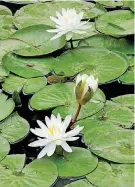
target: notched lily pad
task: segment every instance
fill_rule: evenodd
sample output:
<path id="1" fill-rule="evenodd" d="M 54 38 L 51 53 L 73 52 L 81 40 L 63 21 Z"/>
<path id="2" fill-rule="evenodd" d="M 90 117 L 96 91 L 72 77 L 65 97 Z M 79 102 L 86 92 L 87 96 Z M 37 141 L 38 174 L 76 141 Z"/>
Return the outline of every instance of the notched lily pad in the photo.
<path id="1" fill-rule="evenodd" d="M 87 181 L 89 180 L 83 179 L 81 180 L 79 180 L 71 183 L 65 186 L 66 187 L 95 187 L 89 182 Z"/>
<path id="2" fill-rule="evenodd" d="M 5 157 L 6 157 L 10 150 L 10 146 L 8 142 L 5 138 L 0 135 L 0 161 Z"/>
<path id="3" fill-rule="evenodd" d="M 96 21 L 96 29 L 100 32 L 108 35 L 117 36 L 124 36 L 134 34 L 134 15 L 132 11 L 126 10 L 114 10 L 116 11 L 112 11 L 105 13 L 106 14 L 100 16 Z"/>
<path id="4" fill-rule="evenodd" d="M 134 163 L 134 144 L 133 140 L 134 138 L 134 134 L 133 130 L 118 130 L 116 131 L 111 131 L 104 134 L 102 134 L 91 141 L 90 148 L 91 151 L 95 154 L 103 158 L 114 162 L 123 163 Z"/>
<path id="5" fill-rule="evenodd" d="M 50 158 L 56 165 L 58 169 L 59 176 L 62 177 L 78 177 L 83 176 L 93 171 L 96 167 L 98 163 L 98 158 L 95 156 L 89 151 L 83 148 L 76 147 L 72 147 L 73 151 L 74 152 L 70 153 L 64 152 L 64 157 L 58 155 L 54 155 L 51 157 Z"/>
<path id="6" fill-rule="evenodd" d="M 15 112 L 15 113 L 12 114 L 6 119 L 2 122 L 0 124 L 0 132 L 2 133 L 1 135 L 7 139 L 10 143 L 15 143 L 21 140 L 26 137 L 29 132 L 29 123 L 23 118 L 18 115 L 19 114 Z"/>
<path id="7" fill-rule="evenodd" d="M 105 187 L 112 186 L 113 183 L 113 187 L 126 187 L 128 186 L 133 187 L 134 185 L 134 165 L 132 164 L 110 164 L 106 162 L 99 162 L 98 166 L 93 172 L 86 176 L 87 179 L 95 186 Z"/>
<path id="8" fill-rule="evenodd" d="M 23 88 L 23 92 L 26 94 L 32 94 L 40 90 L 40 89 L 45 87 L 47 83 L 47 81 L 45 77 L 41 77 L 26 79 L 10 74 L 8 78 L 7 77 L 2 85 L 2 87 L 4 90 L 5 91 L 12 94 L 15 91 L 20 92 Z"/>
<path id="9" fill-rule="evenodd" d="M 22 56 L 36 56 L 45 55 L 53 52 L 57 50 L 62 48 L 66 43 L 65 38 L 65 36 L 60 37 L 55 40 L 50 40 L 54 35 L 54 33 L 50 33 L 45 30 L 50 29 L 50 27 L 42 24 L 43 25 L 35 25 L 24 28 L 20 30 L 19 30 L 9 37 L 12 38 L 17 39 L 22 41 L 28 45 L 27 47 L 22 49 L 18 49 L 14 50 L 14 53 L 18 54 Z"/>
<path id="10" fill-rule="evenodd" d="M 12 113 L 14 109 L 15 105 L 14 101 L 10 98 L 9 100 L 8 97 L 8 96 L 2 93 L 0 93 L 0 121 L 4 119 Z"/>
<path id="11" fill-rule="evenodd" d="M 125 54 L 134 54 L 134 46 L 133 42 L 128 40 L 124 38 L 116 38 L 106 35 L 100 34 L 96 34 L 98 35 L 92 36 L 84 40 L 82 40 L 79 42 L 79 46 L 87 46 L 94 47 L 105 48 L 111 51 L 124 53 Z"/>
<path id="12" fill-rule="evenodd" d="M 18 186 L 18 183 L 21 186 L 26 186 L 33 187 L 33 185 L 36 186 L 45 187 L 49 187 L 54 183 L 57 178 L 58 175 L 56 166 L 50 161 L 46 159 L 42 160 L 35 160 L 29 164 L 24 167 L 24 157 L 23 159 L 22 155 L 9 155 L 8 157 L 4 159 L 2 163 L 0 163 L 0 179 L 1 177 L 0 183 L 0 187 L 6 186 L 10 186 L 13 187 Z"/>
<path id="13" fill-rule="evenodd" d="M 74 92 L 74 88 L 75 84 L 73 83 L 58 83 L 46 87 L 34 94 L 30 101 L 30 104 L 33 109 L 40 110 L 45 110 L 52 109 L 56 107 L 58 107 L 52 111 L 55 114 L 60 113 L 63 118 L 67 115 L 70 114 L 72 114 L 72 118 L 75 114 L 78 106 L 77 105 L 75 96 Z M 82 109 L 79 115 L 78 119 L 81 119 L 90 116 L 94 114 L 103 108 L 105 100 L 105 97 L 102 91 L 100 90 L 99 89 L 93 98 L 89 103 L 82 107 Z"/>

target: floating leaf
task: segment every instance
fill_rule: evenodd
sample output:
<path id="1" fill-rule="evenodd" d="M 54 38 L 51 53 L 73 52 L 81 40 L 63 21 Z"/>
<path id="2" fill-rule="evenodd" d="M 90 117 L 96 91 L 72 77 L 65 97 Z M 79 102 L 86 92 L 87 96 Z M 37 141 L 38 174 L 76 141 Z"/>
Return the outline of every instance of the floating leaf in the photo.
<path id="1" fill-rule="evenodd" d="M 25 6 L 23 7 L 15 13 L 15 19 L 14 23 L 16 26 L 16 27 L 20 29 L 21 28 L 33 25 L 42 24 L 43 24 L 51 26 L 55 26 L 55 24 L 50 18 L 50 16 L 56 16 L 56 11 L 61 11 L 62 8 L 69 8 L 71 7 L 76 9 L 77 13 L 80 13 L 82 10 L 84 13 L 84 18 L 94 18 L 104 13 L 104 11 L 97 8 L 95 11 L 95 6 L 93 3 L 81 1 L 80 2 L 78 1 L 60 1 L 58 2 L 51 2 L 41 3 L 30 5 Z"/>
<path id="2" fill-rule="evenodd" d="M 133 125 L 134 117 L 133 117 L 134 115 L 131 109 L 130 109 L 125 106 L 121 106 L 121 105 L 117 103 L 111 102 L 108 101 L 103 109 L 104 110 L 102 110 L 98 113 L 93 116 L 92 115 L 92 119 L 94 119 L 98 121 L 106 122 L 111 124 L 114 125 L 124 128 L 129 128 Z"/>
<path id="3" fill-rule="evenodd" d="M 134 33 L 134 26 L 133 28 L 134 22 L 134 16 L 133 12 L 132 12 L 128 10 L 114 10 L 116 11 L 111 11 L 106 13 L 98 18 L 96 21 L 96 27 L 98 31 L 108 35 L 117 36 L 121 36 L 130 35 Z"/>
<path id="4" fill-rule="evenodd" d="M 47 83 L 47 81 L 45 77 L 40 77 L 28 79 L 26 79 L 10 74 L 10 76 L 6 79 L 2 85 L 3 89 L 7 92 L 12 93 L 15 91 L 20 92 L 23 88 L 23 92 L 26 94 L 31 94 L 36 92 L 40 90 L 40 89 L 45 87 Z"/>
<path id="5" fill-rule="evenodd" d="M 134 163 L 134 147 L 133 142 L 134 134 L 133 130 L 119 130 L 115 131 L 111 131 L 104 134 L 102 134 L 96 138 L 92 140 L 90 145 L 90 149 L 94 154 L 98 155 L 98 156 L 111 161 L 121 163 Z"/>
<path id="6" fill-rule="evenodd" d="M 11 99 L 12 98 L 8 99 L 8 96 L 2 93 L 0 93 L 0 121 L 4 119 L 11 114 L 14 109 L 15 105 L 13 100 Z"/>
<path id="7" fill-rule="evenodd" d="M 110 0 L 105 1 L 101 0 L 94 0 L 97 2 L 107 7 L 112 7 L 113 8 L 118 6 L 122 6 L 124 4 L 120 1 L 116 1 Z"/>
<path id="8" fill-rule="evenodd" d="M 0 82 L 3 82 L 5 78 L 9 75 L 9 71 L 4 67 L 1 65 L 0 66 Z"/>
<path id="9" fill-rule="evenodd" d="M 5 6 L 1 5 L 0 6 L 0 15 L 12 15 L 12 13 L 10 9 Z"/>
<path id="10" fill-rule="evenodd" d="M 49 63 L 54 59 L 48 57 L 48 61 L 48 62 L 45 61 L 47 58 L 24 58 L 17 55 L 11 53 L 10 55 L 10 53 L 4 56 L 2 62 L 3 60 L 3 65 L 9 69 L 12 72 L 20 76 L 25 78 L 29 78 L 40 77 L 45 75 L 49 73 L 51 68 L 51 64 Z"/>
<path id="11" fill-rule="evenodd" d="M 8 155 L 0 164 L 0 179 L 1 177 L 0 183 L 0 187 L 9 187 L 7 186 L 17 187 L 18 185 L 23 186 L 33 187 L 33 186 L 48 187 L 52 185 L 55 181 L 57 178 L 57 169 L 55 165 L 50 161 L 46 159 L 42 160 L 35 160 L 23 168 L 24 162 L 24 156 L 20 155 Z"/>
<path id="12" fill-rule="evenodd" d="M 110 164 L 106 162 L 99 162 L 98 166 L 93 172 L 86 176 L 86 177 L 94 186 L 105 187 L 112 186 L 113 183 L 113 187 L 126 187 L 128 186 L 133 187 L 134 185 L 134 165 L 132 164 Z"/>
<path id="13" fill-rule="evenodd" d="M 47 2 L 52 1 L 50 0 L 3 0 L 1 1 L 8 2 L 16 4 L 29 4 L 34 3 Z"/>
<path id="14" fill-rule="evenodd" d="M 64 157 L 58 155 L 54 155 L 51 157 L 50 158 L 56 165 L 58 169 L 59 176 L 62 177 L 78 177 L 83 176 L 89 173 L 95 169 L 98 163 L 98 158 L 95 156 L 91 154 L 91 152 L 83 148 L 76 147 L 72 147 L 73 151 L 74 152 L 70 153 L 64 152 Z"/>
<path id="15" fill-rule="evenodd" d="M 100 34 L 96 34 L 98 35 L 92 36 L 84 40 L 82 40 L 79 42 L 79 46 L 87 46 L 94 47 L 105 48 L 109 50 L 117 52 L 121 52 L 125 54 L 134 54 L 134 46 L 133 42 L 130 41 L 124 38 L 116 38 L 106 35 Z"/>
<path id="16" fill-rule="evenodd" d="M 134 108 L 134 94 L 126 94 L 128 95 L 124 95 L 113 98 L 112 99 L 114 102 L 119 103 L 123 106 L 125 106 L 133 110 Z"/>
<path id="17" fill-rule="evenodd" d="M 23 139 L 28 134 L 29 130 L 30 126 L 29 128 L 29 123 L 23 118 L 18 115 L 18 113 L 14 112 L 16 113 L 14 113 L 7 118 L 7 119 L 0 123 L 0 132 L 2 133 L 1 135 L 7 139 L 10 143 L 15 143 Z"/>
<path id="18" fill-rule="evenodd" d="M 0 161 L 5 157 L 6 157 L 10 150 L 10 146 L 8 142 L 4 137 L 0 136 Z"/>
<path id="19" fill-rule="evenodd" d="M 83 180 L 78 180 L 67 185 L 64 187 L 95 187 L 85 179 L 81 179 Z"/>
<path id="20" fill-rule="evenodd" d="M 15 39 L 21 40 L 22 41 L 28 45 L 30 45 L 22 49 L 18 49 L 14 50 L 14 53 L 24 56 L 34 56 L 45 55 L 53 52 L 63 47 L 65 44 L 66 43 L 65 38 L 63 35 L 62 37 L 55 39 L 57 40 L 50 40 L 54 35 L 54 33 L 50 33 L 45 30 L 50 29 L 50 27 L 45 25 L 32 25 L 34 26 L 27 27 L 20 30 L 19 30 L 13 34 L 10 38 Z"/>
<path id="21" fill-rule="evenodd" d="M 67 115 L 70 114 L 72 114 L 72 118 L 75 114 L 78 106 L 77 105 L 75 96 L 74 91 L 74 83 L 58 83 L 45 87 L 47 88 L 44 88 L 35 94 L 33 96 L 30 101 L 30 103 L 31 107 L 37 110 L 46 110 L 51 109 L 57 107 L 53 112 L 55 114 L 60 113 L 63 118 Z M 83 106 L 78 119 L 81 119 L 90 116 L 94 114 L 103 108 L 105 100 L 105 97 L 102 91 L 100 90 L 98 90 L 96 94 L 92 100 L 84 106 Z"/>

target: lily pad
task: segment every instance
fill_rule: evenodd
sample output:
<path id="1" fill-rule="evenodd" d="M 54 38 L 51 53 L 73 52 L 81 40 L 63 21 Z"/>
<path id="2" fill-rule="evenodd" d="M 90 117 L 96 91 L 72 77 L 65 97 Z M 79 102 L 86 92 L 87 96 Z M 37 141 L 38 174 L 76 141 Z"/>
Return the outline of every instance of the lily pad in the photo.
<path id="1" fill-rule="evenodd" d="M 96 5 L 92 3 L 83 1 L 63 1 L 55 2 L 55 1 L 53 2 L 39 3 L 31 5 L 28 5 L 23 7 L 15 13 L 15 18 L 14 23 L 18 29 L 33 25 L 42 24 L 43 24 L 55 27 L 55 23 L 50 19 L 50 16 L 56 16 L 56 11 L 58 11 L 60 12 L 62 8 L 75 8 L 78 14 L 79 13 L 82 11 L 84 12 L 84 18 L 94 18 L 104 13 L 104 10 L 100 8 L 96 8 Z"/>
<path id="2" fill-rule="evenodd" d="M 66 187 L 95 187 L 89 182 L 87 181 L 89 180 L 83 179 L 81 180 L 79 180 L 71 183 L 65 186 Z"/>
<path id="3" fill-rule="evenodd" d="M 8 68 L 11 72 L 16 74 L 24 78 L 28 78 L 39 77 L 43 76 L 49 73 L 52 68 L 51 67 L 51 63 L 50 65 L 51 59 L 53 60 L 53 58 L 48 58 L 49 59 L 47 63 L 46 60 L 47 58 L 24 58 L 14 54 L 10 53 L 6 55 L 5 55 L 2 60 L 3 61 L 3 65 Z"/>
<path id="4" fill-rule="evenodd" d="M 3 0 L 1 1 L 8 2 L 16 4 L 29 4 L 34 3 L 47 2 L 52 1 L 50 0 Z"/>
<path id="5" fill-rule="evenodd" d="M 124 95 L 113 98 L 112 99 L 114 102 L 119 103 L 123 106 L 125 106 L 133 110 L 134 108 L 134 99 L 135 95 L 133 94 L 126 94 L 128 95 Z"/>
<path id="6" fill-rule="evenodd" d="M 134 138 L 134 134 L 133 130 L 119 130 L 115 131 L 112 131 L 105 133 L 100 136 L 99 136 L 92 140 L 90 146 L 90 150 L 95 154 L 102 158 L 115 162 L 122 163 L 134 163 L 134 144 L 133 140 Z"/>
<path id="7" fill-rule="evenodd" d="M 2 59 L 5 54 L 9 52 L 15 50 L 13 49 L 23 48 L 29 45 L 25 45 L 27 44 L 19 40 L 13 39 L 6 39 L 4 40 L 0 40 L 0 65 L 2 60 Z"/>
<path id="8" fill-rule="evenodd" d="M 123 2 L 119 1 L 107 0 L 108 1 L 104 0 L 105 1 L 101 0 L 94 0 L 97 2 L 105 6 L 105 7 L 109 7 L 114 8 L 119 6 L 123 6 Z"/>
<path id="9" fill-rule="evenodd" d="M 125 54 L 134 54 L 134 43 L 124 38 L 116 38 L 106 35 L 100 34 L 96 34 L 98 35 L 92 36 L 84 40 L 82 40 L 79 42 L 79 46 L 87 46 L 94 47 L 105 48 L 111 51 L 124 53 Z"/>
<path id="10" fill-rule="evenodd" d="M 75 114 L 78 106 L 77 105 L 76 98 L 74 92 L 74 88 L 75 84 L 73 83 L 58 83 L 46 87 L 34 94 L 30 101 L 30 104 L 33 109 L 40 110 L 46 110 L 51 109 L 57 107 L 53 112 L 55 114 L 60 113 L 63 118 L 67 115 L 70 114 L 72 114 L 72 118 Z M 83 106 L 81 111 L 78 117 L 78 119 L 81 119 L 90 116 L 94 114 L 103 108 L 105 100 L 105 97 L 102 91 L 100 90 L 99 89 L 93 98 L 93 99 L 84 106 Z"/>
<path id="11" fill-rule="evenodd" d="M 10 143 L 15 143 L 23 139 L 29 132 L 29 123 L 23 118 L 18 115 L 19 114 L 15 112 L 2 122 L 0 124 L 0 130 L 1 136 L 5 137 Z"/>
<path id="12" fill-rule="evenodd" d="M 4 137 L 0 136 L 0 161 L 5 157 L 6 157 L 10 150 L 10 146 L 8 142 Z"/>
<path id="13" fill-rule="evenodd" d="M 107 101 L 107 102 L 104 108 L 98 113 L 93 116 L 92 115 L 92 119 L 96 119 L 97 121 L 101 121 L 110 123 L 110 124 L 118 126 L 124 128 L 130 128 L 133 124 L 134 119 L 134 115 L 132 110 L 125 106 L 121 106 L 120 104 L 113 102 Z"/>
<path id="14" fill-rule="evenodd" d="M 49 187 L 54 183 L 57 178 L 57 169 L 56 167 L 51 161 L 47 160 L 35 160 L 29 164 L 24 167 L 24 162 L 22 162 L 22 155 L 9 155 L 6 159 L 5 158 L 1 164 L 0 162 L 0 179 L 1 177 L 0 183 L 0 187 L 5 187 L 12 186 L 10 187 L 24 186 L 32 187 L 35 186 L 45 187 Z M 11 164 L 12 162 L 12 166 Z"/>
<path id="15" fill-rule="evenodd" d="M 15 106 L 14 102 L 11 98 L 9 99 L 8 100 L 8 96 L 2 93 L 0 93 L 0 121 L 4 119 L 8 116 L 13 112 Z"/>
<path id="16" fill-rule="evenodd" d="M 64 156 L 54 155 L 51 157 L 50 158 L 56 165 L 58 169 L 59 176 L 62 177 L 78 177 L 83 176 L 93 171 L 96 167 L 98 163 L 98 158 L 96 156 L 92 155 L 92 153 L 86 149 L 77 147 L 72 147 L 73 152 L 71 153 L 64 152 Z"/>
<path id="17" fill-rule="evenodd" d="M 50 58 L 46 58 L 44 62 L 51 64 L 52 62 L 52 69 L 57 73 L 55 74 L 60 74 L 62 71 L 65 76 L 72 76 L 80 72 L 88 74 L 92 74 L 96 77 L 98 77 L 100 83 L 104 83 L 113 80 L 117 78 L 121 75 L 127 70 L 128 66 L 127 60 L 126 60 L 122 57 L 121 56 L 106 49 L 93 48 L 89 47 L 81 47 L 75 49 L 71 51 L 69 51 L 54 59 Z"/>
<path id="18" fill-rule="evenodd" d="M 126 10 L 114 10 L 116 11 L 112 11 L 105 13 L 106 14 L 100 16 L 96 21 L 96 29 L 100 32 L 108 35 L 117 36 L 124 36 L 134 34 L 134 15 L 132 11 Z"/>
<path id="19" fill-rule="evenodd" d="M 36 78 L 26 79 L 10 74 L 8 78 L 7 77 L 2 85 L 2 87 L 4 90 L 5 91 L 12 94 L 15 91 L 20 92 L 23 88 L 23 92 L 26 94 L 31 94 L 36 92 L 40 90 L 40 89 L 45 87 L 47 83 L 47 81 L 45 77 L 38 77 Z"/>
<path id="20" fill-rule="evenodd" d="M 128 186 L 133 187 L 134 185 L 134 165 L 132 164 L 110 164 L 106 162 L 99 162 L 98 166 L 93 172 L 86 176 L 87 179 L 95 186 L 101 187 L 105 187 L 112 186 L 113 183 L 113 187 L 126 187 Z"/>
<path id="21" fill-rule="evenodd" d="M 3 82 L 5 78 L 9 75 L 9 71 L 4 67 L 1 65 L 0 66 L 0 82 Z"/>
<path id="22" fill-rule="evenodd" d="M 34 26 L 27 27 L 20 30 L 19 30 L 13 34 L 10 38 L 15 39 L 21 40 L 22 41 L 28 45 L 27 47 L 22 49 L 18 49 L 14 50 L 14 53 L 24 56 L 36 56 L 45 55 L 53 52 L 61 48 L 66 44 L 65 37 L 63 36 L 54 40 L 50 40 L 54 35 L 54 33 L 50 33 L 45 30 L 49 29 L 51 28 L 45 25 L 32 25 Z"/>
<path id="23" fill-rule="evenodd" d="M 129 61 L 130 65 L 128 68 L 128 70 L 119 78 L 119 82 L 120 82 L 124 84 L 134 84 L 134 74 L 135 70 L 134 69 L 134 56 L 128 56 Z"/>
<path id="24" fill-rule="evenodd" d="M 10 9 L 5 6 L 1 5 L 0 6 L 0 15 L 12 15 L 12 13 Z"/>

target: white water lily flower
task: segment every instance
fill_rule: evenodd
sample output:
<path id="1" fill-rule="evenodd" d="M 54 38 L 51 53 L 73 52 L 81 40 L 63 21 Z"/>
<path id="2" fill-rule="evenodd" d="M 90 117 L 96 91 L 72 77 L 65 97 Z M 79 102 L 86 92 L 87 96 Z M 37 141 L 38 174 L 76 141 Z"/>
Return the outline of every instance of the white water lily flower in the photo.
<path id="1" fill-rule="evenodd" d="M 78 135 L 83 128 L 83 127 L 76 126 L 74 129 L 67 132 L 66 131 L 71 121 L 71 115 L 68 115 L 63 122 L 59 113 L 56 118 L 52 113 L 50 120 L 46 115 L 45 119 L 46 125 L 42 122 L 38 120 L 37 122 L 40 127 L 41 128 L 30 129 L 32 133 L 42 138 L 38 138 L 38 140 L 33 142 L 28 145 L 32 147 L 37 147 L 42 146 L 44 147 L 41 151 L 38 156 L 38 158 L 42 158 L 43 157 L 47 154 L 47 156 L 50 156 L 54 154 L 56 147 L 57 146 L 61 146 L 64 150 L 68 152 L 72 152 L 72 150 L 70 146 L 65 142 L 68 141 L 74 141 L 80 138 L 75 136 Z"/>
<path id="2" fill-rule="evenodd" d="M 86 104 L 93 96 L 97 90 L 98 86 L 98 78 L 96 79 L 95 80 L 93 75 L 89 76 L 85 74 L 84 75 L 80 75 L 80 73 L 77 77 L 76 81 L 75 90 L 74 89 L 76 96 L 76 98 L 79 104 L 82 105 Z"/>
<path id="3" fill-rule="evenodd" d="M 50 40 L 53 40 L 62 36 L 62 35 L 66 35 L 66 39 L 67 41 L 71 39 L 72 38 L 74 33 L 80 34 L 84 34 L 87 32 L 83 30 L 85 30 L 89 29 L 91 26 L 87 24 L 89 22 L 85 21 L 81 21 L 83 18 L 83 12 L 80 12 L 78 15 L 75 9 L 66 9 L 62 8 L 62 14 L 58 12 L 56 12 L 56 17 L 50 17 L 50 19 L 54 21 L 56 24 L 56 29 L 47 30 L 49 31 L 47 32 L 58 33 Z"/>

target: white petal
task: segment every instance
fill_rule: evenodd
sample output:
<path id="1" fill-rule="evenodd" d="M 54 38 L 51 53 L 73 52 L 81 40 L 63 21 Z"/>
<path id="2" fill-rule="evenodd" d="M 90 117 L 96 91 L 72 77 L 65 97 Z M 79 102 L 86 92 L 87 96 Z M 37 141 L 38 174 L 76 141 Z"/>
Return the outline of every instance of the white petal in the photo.
<path id="1" fill-rule="evenodd" d="M 53 155 L 55 151 L 56 147 L 56 144 L 54 143 L 50 143 L 48 146 L 47 156 L 49 156 L 49 157 Z"/>
<path id="2" fill-rule="evenodd" d="M 67 115 L 69 116 L 66 116 L 65 120 L 63 122 L 63 131 L 62 132 L 64 133 L 68 127 L 70 123 L 72 118 L 71 115 Z"/>
<path id="3" fill-rule="evenodd" d="M 39 159 L 45 156 L 48 152 L 49 150 L 50 152 L 50 147 L 51 143 L 48 144 L 42 149 L 37 158 Z"/>
<path id="4" fill-rule="evenodd" d="M 52 33 L 56 33 L 60 32 L 60 29 L 52 29 L 50 30 L 45 30 L 48 32 Z"/>
<path id="5" fill-rule="evenodd" d="M 39 126 L 42 130 L 47 130 L 48 132 L 48 130 L 45 124 L 41 121 L 37 120 L 37 122 Z"/>
<path id="6" fill-rule="evenodd" d="M 28 145 L 28 146 L 33 147 L 45 146 L 46 145 L 51 141 L 47 139 L 40 139 L 38 140 L 33 142 Z"/>
<path id="7" fill-rule="evenodd" d="M 61 145 L 61 146 L 64 150 L 68 152 L 72 152 L 72 150 L 70 146 L 65 142 L 64 141 Z"/>
<path id="8" fill-rule="evenodd" d="M 68 138 L 63 138 L 64 141 L 75 141 L 80 138 L 78 137 L 66 137 Z"/>
<path id="9" fill-rule="evenodd" d="M 68 132 L 63 136 L 66 137 L 70 137 L 78 135 L 80 132 L 84 127 L 82 127 L 76 126 L 74 129 Z"/>
<path id="10" fill-rule="evenodd" d="M 58 33 L 53 37 L 49 40 L 53 40 L 58 38 L 62 36 L 63 35 L 65 35 L 61 32 Z"/>
<path id="11" fill-rule="evenodd" d="M 58 24 L 59 24 L 59 20 L 58 19 L 54 17 L 50 17 L 51 20 Z"/>
<path id="12" fill-rule="evenodd" d="M 31 132 L 36 135 L 40 137 L 46 137 L 46 135 L 41 129 L 37 128 L 35 129 L 30 129 Z"/>

